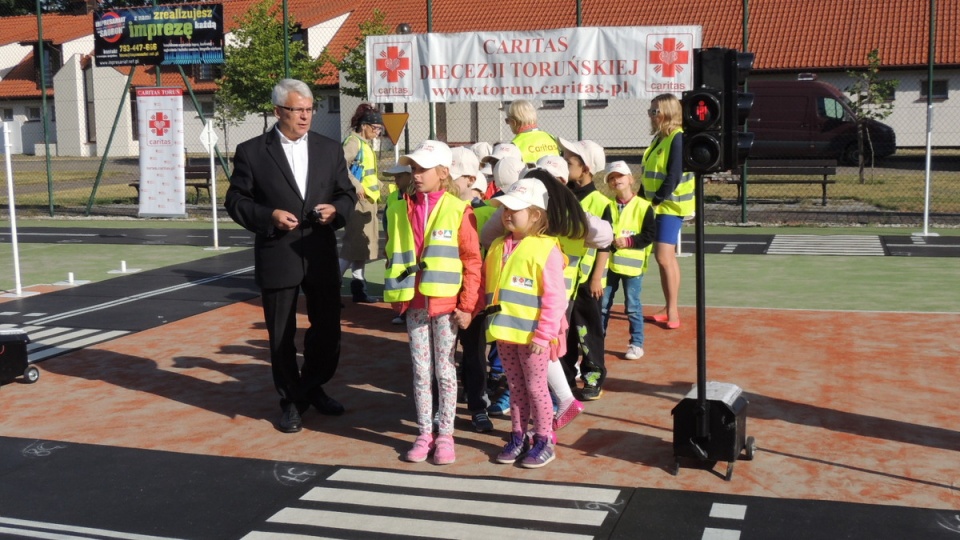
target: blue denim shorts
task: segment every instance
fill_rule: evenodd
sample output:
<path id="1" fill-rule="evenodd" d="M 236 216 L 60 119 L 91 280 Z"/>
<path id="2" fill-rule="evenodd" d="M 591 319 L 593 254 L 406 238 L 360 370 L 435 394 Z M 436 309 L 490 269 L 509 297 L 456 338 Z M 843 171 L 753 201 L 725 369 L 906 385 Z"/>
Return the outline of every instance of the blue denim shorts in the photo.
<path id="1" fill-rule="evenodd" d="M 682 217 L 673 215 L 663 214 L 658 214 L 656 217 L 657 228 L 655 242 L 671 245 L 677 245 L 678 236 L 683 222 Z"/>

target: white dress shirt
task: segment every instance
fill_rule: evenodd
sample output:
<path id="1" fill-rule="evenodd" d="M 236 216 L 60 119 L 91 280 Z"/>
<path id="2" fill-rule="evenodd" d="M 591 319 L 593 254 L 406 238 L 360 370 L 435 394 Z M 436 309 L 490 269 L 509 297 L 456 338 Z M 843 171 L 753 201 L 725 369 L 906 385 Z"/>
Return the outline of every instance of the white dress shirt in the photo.
<path id="1" fill-rule="evenodd" d="M 305 193 L 307 182 L 308 152 L 307 140 L 309 133 L 296 140 L 292 140 L 288 138 L 277 128 L 287 161 L 293 173 L 302 197 L 305 197 Z"/>

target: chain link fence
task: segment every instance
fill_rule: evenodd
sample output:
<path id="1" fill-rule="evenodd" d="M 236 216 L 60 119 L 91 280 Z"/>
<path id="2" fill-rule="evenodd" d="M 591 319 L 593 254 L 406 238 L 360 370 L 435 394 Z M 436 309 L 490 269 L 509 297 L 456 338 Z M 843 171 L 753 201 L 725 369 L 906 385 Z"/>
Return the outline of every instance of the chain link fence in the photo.
<path id="1" fill-rule="evenodd" d="M 97 68 L 89 56 L 93 38 L 58 44 L 48 66 L 48 96 L 45 107 L 37 83 L 39 67 L 33 60 L 34 52 L 26 37 L 13 44 L 5 39 L 0 46 L 0 117 L 9 135 L 16 208 L 19 215 L 59 215 L 138 216 L 139 147 L 136 130 L 137 109 L 125 75 L 111 68 Z M 862 176 L 856 166 L 840 162 L 826 187 L 826 204 L 822 204 L 821 184 L 749 183 L 761 180 L 796 180 L 808 177 L 747 175 L 746 202 L 739 199 L 737 186 L 729 181 L 712 181 L 704 184 L 707 223 L 816 224 L 877 224 L 918 225 L 923 223 L 927 192 L 926 150 L 927 133 L 926 70 L 891 73 L 899 80 L 892 115 L 884 121 L 896 132 L 897 153 L 868 165 Z M 536 101 L 541 129 L 568 140 L 591 139 L 605 147 L 608 161 L 625 159 L 639 179 L 642 152 L 651 139 L 646 101 L 613 100 Z M 934 226 L 960 226 L 960 102 L 955 95 L 956 69 L 935 69 L 932 144 L 929 179 L 929 219 Z M 503 120 L 508 102 L 435 104 L 435 136 L 453 145 L 511 140 L 512 135 Z M 184 115 L 187 158 L 207 163 L 200 139 L 204 118 L 212 117 L 216 98 L 209 75 L 196 66 L 186 72 L 192 81 L 207 81 L 196 90 L 196 104 L 185 91 Z M 326 89 L 315 96 L 318 107 L 313 126 L 316 131 L 340 141 L 346 132 L 346 124 L 359 100 L 338 94 L 337 89 Z M 260 134 L 273 120 L 253 116 L 238 125 L 217 126 L 218 150 L 228 162 L 237 144 Z M 401 154 L 431 134 L 429 104 L 420 103 L 385 107 L 389 111 L 410 113 L 406 135 L 397 143 Z M 209 217 L 210 193 L 204 189 L 186 192 L 188 215 Z M 854 82 L 845 72 L 820 74 L 820 79 L 842 89 Z M 393 165 L 397 153 L 386 137 L 380 146 L 382 169 Z M 755 74 L 749 80 L 796 80 L 800 73 Z M 217 166 L 217 198 L 221 202 L 229 180 L 225 171 Z M 187 87 L 175 68 L 163 77 L 163 83 Z M 0 195 L 0 213 L 6 214 L 9 198 L 5 189 Z M 36 17 L 24 16 L 22 25 L 32 25 L 36 37 Z M 57 28 L 45 28 L 45 40 L 57 32 Z"/>

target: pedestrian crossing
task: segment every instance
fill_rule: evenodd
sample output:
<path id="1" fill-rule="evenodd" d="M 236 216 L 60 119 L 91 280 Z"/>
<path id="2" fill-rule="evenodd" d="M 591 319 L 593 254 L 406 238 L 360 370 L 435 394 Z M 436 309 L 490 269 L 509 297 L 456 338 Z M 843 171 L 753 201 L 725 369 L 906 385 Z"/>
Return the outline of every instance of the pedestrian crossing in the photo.
<path id="1" fill-rule="evenodd" d="M 336 471 L 319 485 L 311 488 L 293 504 L 279 510 L 241 540 L 337 538 L 342 537 L 369 537 L 389 531 L 390 535 L 428 538 L 483 539 L 537 539 L 584 540 L 598 537 L 608 517 L 621 515 L 629 496 L 618 489 L 576 485 L 552 484 L 502 479 L 469 478 L 343 468 Z"/>
<path id="2" fill-rule="evenodd" d="M 27 346 L 27 353 L 29 362 L 34 363 L 123 336 L 132 332 L 124 330 L 104 330 L 92 328 L 48 327 L 36 325 L 23 326 L 9 323 L 0 324 L 0 330 L 18 329 L 26 332 L 30 340 Z"/>
<path id="3" fill-rule="evenodd" d="M 879 236 L 863 235 L 778 235 L 774 236 L 766 252 L 767 254 L 788 255 L 830 255 L 853 256 L 885 256 L 885 250 Z"/>

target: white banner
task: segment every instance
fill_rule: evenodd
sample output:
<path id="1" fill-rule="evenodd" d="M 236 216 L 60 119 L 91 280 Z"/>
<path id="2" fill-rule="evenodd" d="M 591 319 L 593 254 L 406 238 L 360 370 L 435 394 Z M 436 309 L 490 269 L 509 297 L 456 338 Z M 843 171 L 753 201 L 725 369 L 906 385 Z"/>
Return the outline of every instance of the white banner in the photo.
<path id="1" fill-rule="evenodd" d="M 182 88 L 153 87 L 137 89 L 138 128 L 140 149 L 139 217 L 181 217 L 186 216 L 184 167 L 185 163 Z"/>
<path id="2" fill-rule="evenodd" d="M 680 93 L 692 87 L 692 51 L 701 45 L 701 26 L 669 26 L 665 27 L 585 27 L 523 32 L 476 32 L 468 33 L 367 36 L 366 41 L 368 99 L 372 102 L 438 102 L 584 99 L 647 99 L 663 93 Z"/>

